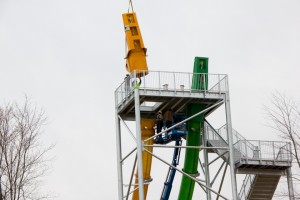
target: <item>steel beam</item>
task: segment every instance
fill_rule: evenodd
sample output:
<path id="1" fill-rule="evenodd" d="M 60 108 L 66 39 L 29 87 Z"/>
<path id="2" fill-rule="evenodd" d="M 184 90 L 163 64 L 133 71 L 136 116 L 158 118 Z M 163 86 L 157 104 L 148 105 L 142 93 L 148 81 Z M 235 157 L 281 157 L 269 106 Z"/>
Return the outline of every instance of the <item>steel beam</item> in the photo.
<path id="1" fill-rule="evenodd" d="M 123 200 L 123 181 L 122 164 L 122 153 L 121 140 L 121 136 L 120 121 L 119 116 L 116 108 L 116 113 L 115 117 L 116 123 L 116 137 L 117 155 L 117 163 L 118 181 L 118 196 L 119 200 Z"/>
<path id="2" fill-rule="evenodd" d="M 201 149 L 215 149 L 228 150 L 228 148 L 226 147 L 213 147 L 197 146 L 181 146 L 167 145 L 169 146 L 164 145 L 160 145 L 154 144 L 156 145 L 144 145 L 144 147 L 152 147 L 167 148 L 186 148 Z"/>
<path id="3" fill-rule="evenodd" d="M 118 115 L 119 118 L 128 131 L 131 136 L 136 143 L 136 139 L 132 132 L 125 122 L 121 117 L 122 116 Z"/>
<path id="4" fill-rule="evenodd" d="M 142 142 L 141 131 L 141 125 L 140 110 L 139 91 L 140 90 L 136 89 L 134 90 L 135 98 L 135 110 L 136 126 L 136 130 L 137 148 L 137 152 L 138 162 L 137 160 L 138 168 L 138 176 L 139 194 L 139 200 L 144 200 L 144 185 L 143 172 L 143 168 L 142 159 L 143 161 L 142 154 L 143 146 Z"/>
<path id="5" fill-rule="evenodd" d="M 221 193 L 221 191 L 225 177 L 228 165 L 226 165 L 222 176 L 221 182 L 219 188 L 218 193 Z M 216 200 L 220 199 L 219 198 L 219 196 L 217 196 Z"/>
<path id="6" fill-rule="evenodd" d="M 232 128 L 231 117 L 230 102 L 229 91 L 227 91 L 225 97 L 225 102 L 226 118 L 227 130 L 227 134 L 229 149 L 229 157 L 230 171 L 232 190 L 232 198 L 233 200 L 237 200 L 238 198 L 237 187 L 236 174 L 235 169 L 234 154 L 233 143 Z M 226 82 L 227 84 L 227 88 L 229 88 L 228 83 L 228 78 Z"/>
<path id="7" fill-rule="evenodd" d="M 223 167 L 226 162 L 224 160 L 221 166 L 218 170 L 214 178 L 211 182 L 211 187 L 213 185 L 215 181 Z"/>
<path id="8" fill-rule="evenodd" d="M 137 160 L 137 156 L 136 154 L 135 159 L 132 170 L 131 174 L 131 178 L 130 179 L 128 188 L 126 198 L 126 200 L 128 200 L 130 194 L 130 190 L 132 185 L 133 175 L 134 177 L 134 173 L 136 166 Z"/>
<path id="9" fill-rule="evenodd" d="M 292 173 L 291 168 L 289 168 L 286 170 L 287 176 L 288 189 L 289 195 L 289 199 L 291 200 L 295 200 L 294 191 L 293 182 L 292 180 L 293 176 L 292 178 Z"/>
<path id="10" fill-rule="evenodd" d="M 209 164 L 208 153 L 207 149 L 205 149 L 203 150 L 204 156 L 204 164 L 205 176 L 206 186 L 211 187 L 210 180 Z M 207 125 L 205 129 L 204 128 L 203 140 L 203 144 L 206 148 L 207 144 Z M 207 190 L 206 196 L 207 200 L 211 200 L 211 191 L 209 190 Z"/>

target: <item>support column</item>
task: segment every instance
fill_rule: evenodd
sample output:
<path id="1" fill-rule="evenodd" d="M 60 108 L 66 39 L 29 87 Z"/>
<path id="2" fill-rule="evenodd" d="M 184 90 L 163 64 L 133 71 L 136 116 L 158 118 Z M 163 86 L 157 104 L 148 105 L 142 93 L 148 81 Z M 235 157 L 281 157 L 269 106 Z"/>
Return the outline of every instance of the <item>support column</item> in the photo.
<path id="1" fill-rule="evenodd" d="M 2 191 L 2 186 L 1 188 L 2 181 L 1 183 L 2 179 L 1 181 L 2 175 L 0 175 L 0 200 L 3 200 Z"/>
<path id="2" fill-rule="evenodd" d="M 226 116 L 227 132 L 227 136 L 229 148 L 229 155 L 230 173 L 231 177 L 232 193 L 232 198 L 233 200 L 237 200 L 238 199 L 237 192 L 237 187 L 236 176 L 234 158 L 234 152 L 233 143 L 232 128 L 231 119 L 230 102 L 229 93 L 227 90 L 225 97 L 225 104 Z M 227 82 L 227 88 L 229 88 L 228 85 L 228 79 Z"/>
<path id="3" fill-rule="evenodd" d="M 208 155 L 207 149 L 205 147 L 203 150 L 204 156 L 204 160 L 205 164 L 204 162 L 205 176 L 206 186 L 210 188 L 211 188 L 210 179 L 209 167 L 208 164 L 209 164 Z M 204 127 L 203 138 L 203 145 L 206 147 L 207 145 L 207 126 Z M 207 200 L 211 200 L 211 191 L 209 190 L 205 190 L 207 191 L 207 195 L 206 193 Z"/>
<path id="4" fill-rule="evenodd" d="M 295 200 L 294 193 L 293 183 L 292 178 L 292 173 L 291 168 L 288 168 L 286 171 L 287 177 L 288 189 L 289 195 L 289 199 L 291 200 Z"/>
<path id="5" fill-rule="evenodd" d="M 140 107 L 139 94 L 139 90 L 137 87 L 134 91 L 135 99 L 135 111 L 136 129 L 137 148 L 137 153 L 138 161 L 137 159 L 138 169 L 138 176 L 139 194 L 139 200 L 144 200 L 144 183 L 143 172 L 143 168 L 142 159 L 143 161 L 142 154 L 143 146 L 142 142 L 141 133 L 141 126 Z"/>
<path id="6" fill-rule="evenodd" d="M 117 158 L 117 162 L 118 180 L 118 196 L 119 200 L 123 200 L 123 181 L 122 164 L 121 162 L 122 158 L 122 153 L 121 138 L 120 121 L 119 117 L 118 116 L 118 112 L 116 108 L 116 134 Z"/>

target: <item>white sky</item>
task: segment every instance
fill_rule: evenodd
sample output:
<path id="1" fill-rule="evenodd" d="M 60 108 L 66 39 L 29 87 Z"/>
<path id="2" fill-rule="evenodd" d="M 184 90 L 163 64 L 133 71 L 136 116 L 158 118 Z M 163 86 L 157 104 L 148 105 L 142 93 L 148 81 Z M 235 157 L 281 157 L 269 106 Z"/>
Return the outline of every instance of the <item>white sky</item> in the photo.
<path id="1" fill-rule="evenodd" d="M 121 14 L 127 11 L 128 1 L 62 0 L 29 0 L 25 1 L 15 0 L 0 0 L 0 100 L 2 104 L 11 100 L 22 101 L 25 93 L 38 105 L 45 108 L 49 121 L 45 131 L 45 142 L 57 143 L 55 151 L 56 158 L 53 164 L 53 172 L 47 179 L 47 187 L 54 191 L 60 200 L 103 199 L 117 199 L 117 184 L 114 103 L 114 90 L 122 81 L 126 72 L 124 66 L 124 34 Z M 223 0 L 180 1 L 176 0 L 133 1 L 145 44 L 148 49 L 148 62 L 150 70 L 178 71 L 192 72 L 194 56 L 209 57 L 209 72 L 214 73 L 224 73 L 229 75 L 231 102 L 231 111 L 234 128 L 250 139 L 277 140 L 276 134 L 262 124 L 265 120 L 261 110 L 262 104 L 267 104 L 270 93 L 275 90 L 284 91 L 299 102 L 300 70 L 299 58 L 300 52 L 300 0 L 247 0 L 243 1 Z"/>

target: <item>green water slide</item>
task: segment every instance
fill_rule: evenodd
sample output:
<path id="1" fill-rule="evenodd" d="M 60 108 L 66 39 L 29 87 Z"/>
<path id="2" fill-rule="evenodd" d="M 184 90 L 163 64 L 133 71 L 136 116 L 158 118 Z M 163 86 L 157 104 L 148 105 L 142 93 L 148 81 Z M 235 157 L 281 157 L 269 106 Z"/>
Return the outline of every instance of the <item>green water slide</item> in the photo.
<path id="1" fill-rule="evenodd" d="M 201 90 L 207 89 L 208 77 L 207 75 L 208 71 L 208 58 L 199 57 L 195 57 L 193 74 L 192 81 L 192 88 L 195 92 L 199 92 Z M 201 144 L 200 132 L 204 119 L 204 114 L 202 114 L 188 121 L 188 133 L 186 139 L 186 146 L 200 146 Z M 187 148 L 185 154 L 185 158 L 183 171 L 189 174 L 194 175 L 198 174 L 197 168 L 198 168 L 199 149 Z M 190 200 L 192 199 L 195 183 L 196 182 L 192 180 L 188 177 L 184 176 L 182 178 L 178 199 L 179 200 Z M 188 104 L 186 112 L 188 117 L 189 117 L 205 109 L 205 104 Z"/>

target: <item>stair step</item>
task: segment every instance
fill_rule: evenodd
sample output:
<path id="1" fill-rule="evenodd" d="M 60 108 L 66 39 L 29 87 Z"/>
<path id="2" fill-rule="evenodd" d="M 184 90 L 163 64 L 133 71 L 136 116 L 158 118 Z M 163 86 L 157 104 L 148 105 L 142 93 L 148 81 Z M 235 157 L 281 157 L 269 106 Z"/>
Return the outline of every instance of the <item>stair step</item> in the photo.
<path id="1" fill-rule="evenodd" d="M 254 187 L 253 185 L 253 190 L 259 191 L 262 190 L 263 191 L 275 189 L 273 188 L 277 186 L 277 183 L 276 185 L 274 184 L 270 185 L 270 186 L 259 184 L 256 183 Z"/>
<path id="2" fill-rule="evenodd" d="M 252 189 L 249 194 L 249 200 L 256 200 L 263 199 L 265 200 L 272 199 L 274 193 L 277 187 L 280 177 L 279 175 L 256 175 L 252 187 Z"/>
<path id="3" fill-rule="evenodd" d="M 258 199 L 262 199 L 267 200 L 268 199 L 272 199 L 272 196 L 268 195 L 269 196 L 265 196 L 261 195 L 263 196 L 257 195 L 253 195 L 255 196 L 251 196 L 249 199 L 249 200 Z"/>

